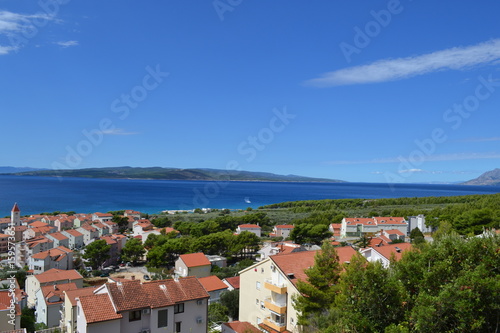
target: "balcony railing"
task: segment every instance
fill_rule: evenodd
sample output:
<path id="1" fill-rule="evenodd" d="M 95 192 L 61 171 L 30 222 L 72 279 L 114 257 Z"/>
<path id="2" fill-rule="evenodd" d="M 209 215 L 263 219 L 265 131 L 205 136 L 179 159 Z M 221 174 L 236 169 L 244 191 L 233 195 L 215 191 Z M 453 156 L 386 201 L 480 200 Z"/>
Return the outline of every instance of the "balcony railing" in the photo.
<path id="1" fill-rule="evenodd" d="M 287 287 L 285 283 L 281 283 L 281 284 L 273 282 L 272 280 L 266 280 L 264 284 L 264 287 L 267 289 L 279 294 L 283 294 L 287 292 Z"/>
<path id="2" fill-rule="evenodd" d="M 264 320 L 264 324 L 270 327 L 279 332 L 282 332 L 286 330 L 286 324 L 277 322 L 271 319 L 273 318 L 269 317 L 266 317 Z"/>
<path id="3" fill-rule="evenodd" d="M 265 307 L 270 310 L 276 313 L 281 314 L 285 314 L 287 309 L 287 307 L 286 303 L 276 302 L 272 301 L 272 299 L 270 298 L 268 298 L 264 300 Z"/>

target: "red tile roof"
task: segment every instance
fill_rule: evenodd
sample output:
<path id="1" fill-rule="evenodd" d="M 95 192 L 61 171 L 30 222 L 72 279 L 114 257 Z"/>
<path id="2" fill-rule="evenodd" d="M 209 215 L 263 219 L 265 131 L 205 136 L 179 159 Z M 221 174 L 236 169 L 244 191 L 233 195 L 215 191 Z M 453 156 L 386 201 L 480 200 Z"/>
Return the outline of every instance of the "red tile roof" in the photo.
<path id="1" fill-rule="evenodd" d="M 392 254 L 394 254 L 395 258 L 398 262 L 402 257 L 403 252 L 406 251 L 411 250 L 412 246 L 410 243 L 398 243 L 396 244 L 391 244 L 384 246 L 374 248 L 372 249 L 376 251 L 386 258 L 389 259 L 391 258 Z"/>
<path id="2" fill-rule="evenodd" d="M 118 312 L 127 311 L 145 308 L 154 308 L 170 306 L 176 303 L 197 299 L 208 298 L 208 294 L 196 277 L 187 277 L 176 280 L 172 279 L 166 280 L 159 280 L 141 283 L 139 280 L 135 280 L 119 283 L 107 283 L 106 287 L 109 292 L 110 297 Z"/>
<path id="3" fill-rule="evenodd" d="M 83 234 L 74 229 L 69 229 L 64 231 L 71 235 L 75 237 L 83 236 Z"/>
<path id="4" fill-rule="evenodd" d="M 53 232 L 55 233 L 51 233 L 50 236 L 60 241 L 63 240 L 69 239 L 68 238 L 68 237 L 59 232 Z"/>
<path id="5" fill-rule="evenodd" d="M 35 276 L 38 280 L 41 283 L 45 283 L 66 280 L 74 280 L 83 279 L 83 277 L 75 270 L 65 270 L 55 269 L 51 269 L 43 273 L 35 275 Z"/>
<path id="6" fill-rule="evenodd" d="M 403 234 L 400 230 L 394 229 L 390 230 L 385 230 L 384 232 L 387 234 L 392 234 L 400 236 L 404 236 L 404 232 Z"/>
<path id="7" fill-rule="evenodd" d="M 374 220 L 379 224 L 398 224 L 403 225 L 408 223 L 405 221 L 404 217 L 373 217 Z"/>
<path id="8" fill-rule="evenodd" d="M 31 256 L 31 258 L 36 259 L 45 259 L 48 257 L 55 261 L 59 261 L 63 258 L 67 256 L 67 253 L 72 253 L 73 251 L 62 246 L 59 246 L 59 247 L 47 250 L 47 251 L 40 252 Z"/>
<path id="9" fill-rule="evenodd" d="M 9 297 L 9 290 L 3 290 L 1 291 L 0 292 L 0 311 L 7 310 L 11 305 L 11 303 L 12 297 Z M 17 303 L 16 306 L 16 314 L 19 315 L 21 314 L 21 310 L 19 305 Z"/>
<path id="10" fill-rule="evenodd" d="M 319 251 L 305 251 L 301 252 L 296 252 L 283 255 L 271 256 L 270 258 L 289 279 L 294 285 L 300 280 L 306 281 L 307 277 L 304 271 L 308 268 L 313 266 L 315 261 L 315 254 Z M 356 252 L 352 247 L 348 246 L 344 247 L 337 247 L 335 249 L 339 258 L 340 263 L 348 262 Z"/>
<path id="11" fill-rule="evenodd" d="M 249 228 L 256 229 L 254 228 L 260 229 L 262 228 L 258 225 L 254 224 L 241 224 L 243 225 L 239 225 L 237 226 L 241 229 L 242 228 Z"/>
<path id="12" fill-rule="evenodd" d="M 209 292 L 223 289 L 227 289 L 228 287 L 223 281 L 216 276 L 213 275 L 211 276 L 200 278 L 198 278 L 198 280 L 202 285 L 207 292 Z"/>
<path id="13" fill-rule="evenodd" d="M 20 210 L 17 203 L 15 203 L 12 209 L 12 212 L 20 212 Z"/>
<path id="14" fill-rule="evenodd" d="M 251 333 L 255 332 L 256 333 L 260 333 L 261 331 L 257 328 L 248 322 L 234 321 L 233 322 L 223 323 L 223 325 L 224 325 L 237 333 Z"/>
<path id="15" fill-rule="evenodd" d="M 52 298 L 52 297 L 56 296 L 55 301 L 51 302 L 49 302 L 52 304 L 59 303 L 64 301 L 64 291 L 77 289 L 77 287 L 75 283 L 66 283 L 64 284 L 51 285 L 43 286 L 41 288 L 42 294 L 47 303 L 49 303 L 48 299 Z"/>
<path id="16" fill-rule="evenodd" d="M 224 279 L 227 283 L 231 285 L 234 289 L 240 289 L 240 276 L 237 276 L 233 277 L 229 277 Z"/>
<path id="17" fill-rule="evenodd" d="M 77 305 L 76 298 L 84 296 L 93 295 L 95 290 L 99 287 L 95 286 L 94 286 L 92 287 L 81 288 L 70 290 L 68 290 L 64 291 L 65 295 L 66 298 L 71 301 L 72 306 L 76 306 Z"/>
<path id="18" fill-rule="evenodd" d="M 345 218 L 346 224 L 352 225 L 356 225 L 360 224 L 365 225 L 376 225 L 376 223 L 374 219 L 372 218 Z"/>
<path id="19" fill-rule="evenodd" d="M 180 259 L 184 262 L 187 267 L 196 267 L 200 266 L 211 265 L 211 263 L 210 262 L 202 252 L 197 253 L 187 254 L 180 255 Z"/>
<path id="20" fill-rule="evenodd" d="M 96 295 L 83 296 L 79 297 L 80 302 L 84 313 L 87 324 L 100 322 L 112 320 L 121 319 L 123 315 L 116 313 L 112 303 L 108 294 L 94 294 Z"/>
<path id="21" fill-rule="evenodd" d="M 27 226 L 31 228 L 42 227 L 46 227 L 50 225 L 48 224 L 40 221 L 36 221 L 31 223 Z"/>
<path id="22" fill-rule="evenodd" d="M 276 225 L 275 227 L 278 229 L 293 229 L 294 227 L 294 225 Z"/>

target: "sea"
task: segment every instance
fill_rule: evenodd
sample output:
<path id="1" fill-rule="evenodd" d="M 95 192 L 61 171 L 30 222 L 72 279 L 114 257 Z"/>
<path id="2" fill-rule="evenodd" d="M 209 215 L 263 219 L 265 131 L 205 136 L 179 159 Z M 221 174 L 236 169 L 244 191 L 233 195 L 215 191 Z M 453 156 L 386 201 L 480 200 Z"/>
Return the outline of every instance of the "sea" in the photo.
<path id="1" fill-rule="evenodd" d="M 195 208 L 242 209 L 289 201 L 352 198 L 364 198 L 369 199 L 382 198 L 442 196 L 453 196 L 475 194 L 487 194 L 500 193 L 500 186 L 474 186 L 439 184 L 398 184 L 376 183 L 343 183 L 228 181 L 189 181 L 122 179 L 99 179 L 0 175 L 0 217 L 9 215 L 13 205 L 17 201 L 23 215 L 27 215 L 58 211 L 74 211 L 78 213 L 106 212 L 115 210 L 130 209 L 152 214 L 167 210 L 191 210 Z"/>

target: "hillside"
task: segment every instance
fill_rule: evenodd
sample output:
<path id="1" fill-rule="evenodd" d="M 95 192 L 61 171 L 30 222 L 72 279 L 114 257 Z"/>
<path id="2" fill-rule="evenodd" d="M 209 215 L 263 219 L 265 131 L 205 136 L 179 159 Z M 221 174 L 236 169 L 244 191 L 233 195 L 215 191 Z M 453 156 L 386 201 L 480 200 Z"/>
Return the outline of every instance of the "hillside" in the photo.
<path id="1" fill-rule="evenodd" d="M 500 186 L 500 168 L 496 168 L 496 169 L 483 173 L 482 175 L 476 178 L 463 183 L 463 185 L 483 185 Z"/>
<path id="2" fill-rule="evenodd" d="M 233 171 L 214 169 L 185 169 L 154 167 L 143 168 L 135 167 L 113 167 L 109 168 L 96 168 L 65 170 L 42 170 L 23 172 L 10 173 L 10 174 L 24 176 L 48 176 L 71 177 L 96 178 L 135 179 L 151 179 L 174 180 L 194 180 L 217 181 L 283 181 L 288 182 L 292 181 L 297 182 L 342 182 L 344 181 L 330 179 L 306 177 L 294 175 L 280 175 L 271 173 L 243 171 Z"/>

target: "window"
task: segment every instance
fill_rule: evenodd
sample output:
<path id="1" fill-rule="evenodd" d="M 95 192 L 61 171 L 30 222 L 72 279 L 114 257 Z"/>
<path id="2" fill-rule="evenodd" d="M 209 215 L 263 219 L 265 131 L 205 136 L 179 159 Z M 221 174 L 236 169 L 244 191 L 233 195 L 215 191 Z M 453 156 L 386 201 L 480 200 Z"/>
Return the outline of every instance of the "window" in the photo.
<path id="1" fill-rule="evenodd" d="M 256 284 L 256 289 L 259 290 L 261 289 L 261 285 L 260 281 L 257 281 Z"/>
<path id="2" fill-rule="evenodd" d="M 256 299 L 256 305 L 260 304 L 259 303 L 259 299 Z"/>
<path id="3" fill-rule="evenodd" d="M 185 312 L 184 311 L 184 303 L 178 303 L 180 304 L 175 304 L 174 307 L 174 314 L 181 313 Z"/>
<path id="4" fill-rule="evenodd" d="M 168 310 L 166 309 L 164 310 L 159 310 L 158 313 L 158 328 L 160 328 L 168 326 Z"/>
<path id="5" fill-rule="evenodd" d="M 257 319 L 257 324 L 260 324 L 262 321 L 260 317 L 255 318 Z"/>
<path id="6" fill-rule="evenodd" d="M 181 322 L 176 322 L 175 325 L 175 332 L 177 333 L 181 332 Z"/>
<path id="7" fill-rule="evenodd" d="M 260 307 L 261 309 L 265 309 L 265 306 L 263 301 L 260 302 Z"/>
<path id="8" fill-rule="evenodd" d="M 141 312 L 140 310 L 136 310 L 134 311 L 130 311 L 129 314 L 129 321 L 136 321 L 141 319 Z"/>

